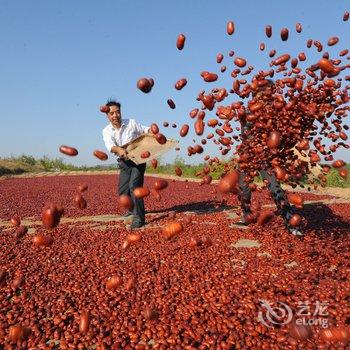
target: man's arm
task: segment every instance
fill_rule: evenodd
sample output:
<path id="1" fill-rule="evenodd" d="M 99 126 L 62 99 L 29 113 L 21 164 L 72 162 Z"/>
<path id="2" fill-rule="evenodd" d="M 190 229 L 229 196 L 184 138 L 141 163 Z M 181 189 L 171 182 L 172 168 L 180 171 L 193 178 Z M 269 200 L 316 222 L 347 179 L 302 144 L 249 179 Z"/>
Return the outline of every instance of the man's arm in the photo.
<path id="1" fill-rule="evenodd" d="M 103 139 L 106 147 L 108 151 L 117 155 L 122 158 L 126 158 L 127 156 L 127 151 L 122 147 L 117 146 L 111 135 L 108 131 L 109 130 L 103 130 Z"/>
<path id="2" fill-rule="evenodd" d="M 115 154 L 122 158 L 127 158 L 127 152 L 125 148 L 117 146 L 112 146 L 110 152 Z"/>

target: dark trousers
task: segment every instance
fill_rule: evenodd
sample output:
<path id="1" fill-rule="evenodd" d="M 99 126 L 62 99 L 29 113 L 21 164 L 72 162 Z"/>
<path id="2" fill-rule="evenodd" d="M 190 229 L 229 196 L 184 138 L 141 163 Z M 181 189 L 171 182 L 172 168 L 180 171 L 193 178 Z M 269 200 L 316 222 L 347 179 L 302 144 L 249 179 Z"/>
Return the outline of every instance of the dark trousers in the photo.
<path id="1" fill-rule="evenodd" d="M 271 169 L 270 174 L 265 170 L 260 170 L 260 174 L 264 180 L 268 180 L 268 188 L 271 193 L 278 210 L 284 220 L 286 225 L 288 226 L 288 222 L 292 215 L 292 209 L 289 203 L 284 191 L 272 170 Z M 250 205 L 251 199 L 251 191 L 248 185 L 243 179 L 248 175 L 244 172 L 240 172 L 239 183 L 239 199 L 241 203 L 242 210 L 244 215 L 251 213 Z"/>
<path id="2" fill-rule="evenodd" d="M 134 161 L 122 159 L 118 160 L 120 172 L 119 177 L 118 195 L 126 195 L 131 196 L 134 205 L 133 212 L 134 217 L 132 222 L 145 224 L 145 213 L 144 200 L 141 198 L 135 198 L 133 190 L 138 187 L 142 187 L 144 183 L 144 175 L 146 167 L 146 162 L 138 165 L 133 162 Z"/>

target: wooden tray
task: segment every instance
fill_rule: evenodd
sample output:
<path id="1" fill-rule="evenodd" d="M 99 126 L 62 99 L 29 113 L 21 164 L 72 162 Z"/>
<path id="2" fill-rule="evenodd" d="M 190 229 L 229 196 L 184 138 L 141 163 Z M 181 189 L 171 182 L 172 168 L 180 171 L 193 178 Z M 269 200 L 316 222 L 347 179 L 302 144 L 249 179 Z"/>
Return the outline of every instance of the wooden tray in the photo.
<path id="1" fill-rule="evenodd" d="M 166 143 L 162 145 L 158 143 L 154 135 L 146 133 L 148 134 L 143 134 L 129 143 L 123 146 L 127 150 L 128 154 L 128 158 L 137 164 L 144 163 L 152 159 L 162 155 L 178 145 L 178 141 L 170 139 L 167 139 Z M 150 157 L 146 159 L 141 158 L 141 154 L 145 151 L 150 151 Z"/>

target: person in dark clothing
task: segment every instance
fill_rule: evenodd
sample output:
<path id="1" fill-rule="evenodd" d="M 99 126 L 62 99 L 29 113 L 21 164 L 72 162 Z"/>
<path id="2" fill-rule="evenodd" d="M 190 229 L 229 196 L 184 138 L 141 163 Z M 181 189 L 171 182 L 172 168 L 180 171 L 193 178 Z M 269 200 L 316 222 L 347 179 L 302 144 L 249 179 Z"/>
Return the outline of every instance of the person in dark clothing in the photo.
<path id="1" fill-rule="evenodd" d="M 275 203 L 279 213 L 282 217 L 289 232 L 297 236 L 302 236 L 302 233 L 298 227 L 291 227 L 288 222 L 294 213 L 285 193 L 270 166 L 266 165 L 259 171 L 262 178 L 265 181 Z M 239 180 L 239 190 L 238 197 L 240 201 L 242 210 L 242 215 L 237 224 L 244 225 L 249 225 L 252 212 L 250 207 L 251 201 L 251 190 L 245 178 L 248 174 L 241 170 Z M 240 119 L 241 127 L 241 137 L 243 141 L 251 137 L 249 134 L 252 124 L 244 119 Z M 263 93 L 273 85 L 273 81 L 269 79 L 269 84 L 253 94 L 255 100 L 259 99 L 261 93 Z"/>
<path id="2" fill-rule="evenodd" d="M 133 119 L 121 119 L 121 106 L 119 102 L 113 101 L 108 101 L 106 105 L 109 107 L 109 112 L 107 112 L 107 116 L 110 122 L 103 130 L 103 139 L 107 149 L 118 156 L 119 170 L 120 168 L 118 191 L 118 195 L 127 195 L 131 197 L 134 205 L 133 212 L 128 212 L 124 215 L 125 217 L 133 215 L 133 221 L 130 228 L 141 228 L 145 223 L 145 210 L 143 198 L 135 198 L 133 190 L 138 187 L 142 187 L 144 182 L 144 175 L 147 163 L 137 164 L 127 158 L 127 151 L 123 146 L 135 139 L 142 134 L 149 132 L 149 127 L 146 127 L 138 123 Z"/>

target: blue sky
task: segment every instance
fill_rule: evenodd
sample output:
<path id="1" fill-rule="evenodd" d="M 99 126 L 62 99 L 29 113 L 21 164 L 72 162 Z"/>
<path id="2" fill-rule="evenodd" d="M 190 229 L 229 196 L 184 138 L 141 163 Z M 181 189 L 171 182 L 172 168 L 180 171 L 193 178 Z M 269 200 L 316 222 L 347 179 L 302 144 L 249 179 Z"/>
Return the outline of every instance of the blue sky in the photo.
<path id="1" fill-rule="evenodd" d="M 349 33 L 350 21 L 342 22 L 343 11 L 350 10 L 350 1 L 331 2 L 327 0 L 282 2 L 278 1 L 151 1 L 120 1 L 104 0 L 96 1 L 0 0 L 0 45 L 1 49 L 0 68 L 0 157 L 24 154 L 37 156 L 63 157 L 72 164 L 101 164 L 99 160 L 92 156 L 93 149 L 104 149 L 101 132 L 107 121 L 105 116 L 99 112 L 99 106 L 111 97 L 121 100 L 123 117 L 133 117 L 145 125 L 157 122 L 160 126 L 164 120 L 181 126 L 184 122 L 191 122 L 187 112 L 200 105 L 196 100 L 199 91 L 216 87 L 230 87 L 232 80 L 229 73 L 233 67 L 232 59 L 228 57 L 228 52 L 233 49 L 237 56 L 245 57 L 257 70 L 268 68 L 269 61 L 268 52 L 275 48 L 278 54 L 289 53 L 294 57 L 302 50 L 308 55 L 308 63 L 315 63 L 320 57 L 315 48 L 306 49 L 306 39 L 313 38 L 325 43 L 332 36 L 340 36 L 340 42 L 332 48 L 325 47 L 335 58 L 342 49 L 350 47 Z M 223 63 L 229 68 L 216 83 L 204 83 L 199 73 L 204 70 L 220 72 L 220 66 L 216 62 L 216 56 L 221 51 L 225 57 Z M 155 81 L 155 86 L 149 94 L 144 94 L 135 87 L 139 77 L 152 77 Z M 57 148 L 62 144 L 75 146 L 80 151 L 77 157 L 69 158 L 60 154 Z M 176 39 L 179 32 L 187 36 L 185 47 L 181 52 L 176 49 Z M 177 79 L 187 77 L 188 85 L 181 91 L 175 90 L 174 85 Z M 185 150 L 192 142 L 192 136 L 180 140 L 183 152 L 177 153 L 187 158 Z M 289 41 L 282 42 L 278 34 L 283 26 L 290 29 Z M 229 20 L 235 21 L 236 31 L 231 37 L 226 34 L 226 25 Z M 178 130 L 170 128 L 161 128 L 168 137 L 179 139 Z M 273 34 L 271 39 L 266 38 L 264 30 L 266 24 L 272 24 Z M 165 102 L 171 97 L 178 107 L 172 111 Z M 349 150 L 336 153 L 345 160 L 350 161 Z M 303 32 L 297 35 L 295 28 L 297 21 L 303 24 Z M 177 152 L 170 152 L 164 159 L 171 162 Z M 259 42 L 265 42 L 267 47 L 263 53 L 259 49 Z M 197 156 L 188 159 L 195 162 L 201 161 L 203 156 Z M 214 154 L 216 148 L 209 146 L 206 153 Z M 238 98 L 231 95 L 226 104 Z M 115 162 L 112 156 L 108 163 Z"/>

